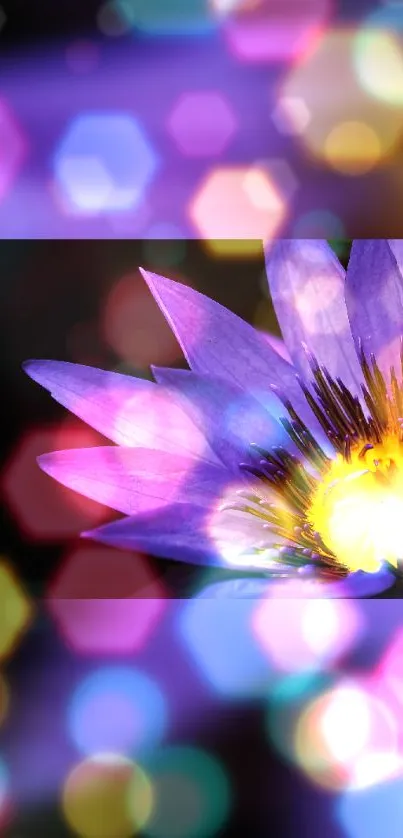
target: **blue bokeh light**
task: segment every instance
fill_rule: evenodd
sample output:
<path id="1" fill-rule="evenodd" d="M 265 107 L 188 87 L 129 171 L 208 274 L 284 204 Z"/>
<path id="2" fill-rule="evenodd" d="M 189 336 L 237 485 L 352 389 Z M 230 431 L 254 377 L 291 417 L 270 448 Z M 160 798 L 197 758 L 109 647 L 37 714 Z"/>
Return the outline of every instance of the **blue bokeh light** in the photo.
<path id="1" fill-rule="evenodd" d="M 72 121 L 58 147 L 54 157 L 54 168 L 55 178 L 68 212 L 79 213 L 96 213 L 133 209 L 141 204 L 158 165 L 157 155 L 147 138 L 140 122 L 127 112 L 82 113 Z"/>
<path id="2" fill-rule="evenodd" d="M 401 838 L 403 827 L 403 777 L 399 778 L 389 782 L 376 785 L 369 788 L 344 794 L 338 804 L 336 811 L 347 838 L 385 838 Z"/>
<path id="3" fill-rule="evenodd" d="M 162 739 L 167 726 L 167 710 L 165 700 L 158 686 L 145 674 L 134 668 L 122 666 L 101 667 L 81 682 L 73 695 L 68 712 L 68 721 L 70 733 L 80 752 L 86 755 L 90 755 L 96 752 L 112 752 L 130 756 L 137 756 Z"/>

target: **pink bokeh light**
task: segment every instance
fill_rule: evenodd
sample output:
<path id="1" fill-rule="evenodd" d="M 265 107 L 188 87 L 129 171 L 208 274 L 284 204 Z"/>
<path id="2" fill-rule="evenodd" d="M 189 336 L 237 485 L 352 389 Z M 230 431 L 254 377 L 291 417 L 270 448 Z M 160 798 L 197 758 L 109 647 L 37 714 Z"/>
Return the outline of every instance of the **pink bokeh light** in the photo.
<path id="1" fill-rule="evenodd" d="M 219 155 L 226 149 L 236 130 L 237 126 L 236 116 L 228 100 L 218 91 L 193 91 L 182 93 L 173 108 L 169 116 L 167 126 L 169 132 L 181 152 L 187 157 L 207 157 Z"/>

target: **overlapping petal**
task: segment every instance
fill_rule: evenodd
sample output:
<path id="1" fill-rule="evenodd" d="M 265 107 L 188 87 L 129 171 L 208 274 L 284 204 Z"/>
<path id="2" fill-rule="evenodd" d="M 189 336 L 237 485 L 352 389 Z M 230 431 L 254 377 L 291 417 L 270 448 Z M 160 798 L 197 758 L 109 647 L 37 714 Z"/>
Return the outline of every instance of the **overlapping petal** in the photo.
<path id="1" fill-rule="evenodd" d="M 279 240 L 266 250 L 266 268 L 272 300 L 285 342 L 295 366 L 309 383 L 312 375 L 305 347 L 314 355 L 320 365 L 325 366 L 334 378 L 340 377 L 354 395 L 361 395 L 362 372 L 357 357 L 350 327 L 345 300 L 345 273 L 339 261 L 327 243 L 321 240 Z"/>
<path id="2" fill-rule="evenodd" d="M 198 456 L 217 463 L 217 459 L 209 447 L 203 434 L 194 424 L 180 406 L 175 404 L 172 394 L 150 381 L 73 363 L 44 360 L 31 360 L 24 363 L 24 369 L 30 377 L 47 389 L 55 400 L 112 441 L 123 446 L 141 446 L 169 452 L 173 454 Z"/>
<path id="3" fill-rule="evenodd" d="M 357 571 L 340 581 L 327 583 L 290 580 L 285 581 L 263 578 L 242 578 L 219 581 L 208 586 L 197 596 L 200 598 L 210 599 L 231 598 L 245 598 L 260 599 L 276 597 L 296 599 L 301 598 L 332 598 L 349 599 L 375 596 L 390 588 L 395 583 L 395 577 L 392 571 L 383 566 L 378 573 L 366 573 L 362 571 Z"/>
<path id="4" fill-rule="evenodd" d="M 403 277 L 399 267 L 402 263 L 401 245 L 394 240 L 355 240 L 352 245 L 346 278 L 346 300 L 348 313 L 354 338 L 358 350 L 361 342 L 364 351 L 368 358 L 374 352 L 379 368 L 389 381 L 390 367 L 394 366 L 397 374 L 400 370 L 400 338 L 403 333 Z"/>
<path id="5" fill-rule="evenodd" d="M 203 565 L 223 566 L 249 569 L 254 568 L 253 557 L 246 555 L 242 561 L 242 555 L 253 548 L 263 537 L 270 542 L 270 535 L 265 532 L 259 519 L 231 510 L 220 512 L 218 516 L 204 506 L 188 503 L 181 503 L 168 506 L 154 514 L 140 515 L 124 518 L 81 535 L 115 547 L 146 552 L 159 557 Z"/>
<path id="6" fill-rule="evenodd" d="M 192 457 L 147 449 L 107 446 L 98 448 L 65 450 L 41 455 L 38 459 L 40 467 L 57 481 L 83 495 L 127 515 L 147 512 L 174 503 L 189 502 L 211 508 L 222 496 L 232 476 L 221 466 L 198 460 Z"/>
<path id="7" fill-rule="evenodd" d="M 296 378 L 294 368 L 276 353 L 261 333 L 226 308 L 192 288 L 149 272 L 142 270 L 142 274 L 159 306 L 171 327 L 192 370 L 198 374 L 226 379 L 252 394 L 265 405 L 268 390 L 273 385 L 286 394 L 299 414 L 315 429 L 319 428 L 317 421 L 305 400 Z"/>
<path id="8" fill-rule="evenodd" d="M 229 468 L 239 474 L 240 462 L 256 463 L 257 456 L 251 447 L 252 442 L 267 450 L 279 444 L 292 448 L 292 443 L 284 428 L 260 402 L 242 388 L 225 380 L 197 374 L 187 370 L 153 367 L 153 372 L 157 382 L 172 390 L 174 396 L 181 399 L 181 403 L 194 423 L 205 433 L 210 446 L 222 462 Z"/>

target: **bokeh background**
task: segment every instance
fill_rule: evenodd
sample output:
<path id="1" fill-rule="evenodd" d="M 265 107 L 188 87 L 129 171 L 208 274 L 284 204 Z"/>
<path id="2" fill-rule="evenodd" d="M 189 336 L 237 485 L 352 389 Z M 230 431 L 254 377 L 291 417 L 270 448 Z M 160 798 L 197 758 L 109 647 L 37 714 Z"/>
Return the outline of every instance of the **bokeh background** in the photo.
<path id="1" fill-rule="evenodd" d="M 399 235 L 402 201 L 403 12 L 401 3 L 331 0 L 90 0 L 86 3 L 42 0 L 39 8 L 26 0 L 4 0 L 0 13 L 0 231 L 3 237 L 108 238 L 269 238 L 276 235 L 323 235 L 328 238 L 343 236 Z"/>
<path id="2" fill-rule="evenodd" d="M 262 243 L 278 235 L 328 237 L 346 262 L 349 236 L 401 236 L 402 208 L 403 4 L 341 0 L 79 0 L 5 1 L 0 6 L 0 336 L 2 385 L 0 579 L 0 831 L 8 838 L 129 838 L 136 833 L 154 838 L 205 838 L 238 835 L 308 838 L 401 838 L 403 823 L 403 735 L 402 599 L 278 604 L 258 608 L 252 600 L 217 603 L 189 598 L 201 580 L 191 570 L 147 557 L 81 544 L 76 532 L 108 519 L 108 511 L 61 490 L 36 468 L 35 455 L 53 448 L 95 445 L 101 441 L 22 374 L 21 361 L 34 355 L 78 361 L 146 376 L 150 362 L 182 365 L 180 353 L 138 276 L 139 263 L 192 285 L 272 334 L 278 334 L 264 278 Z"/>
<path id="3" fill-rule="evenodd" d="M 10 241 L 0 244 L 0 340 L 2 349 L 0 615 L 0 831 L 8 838 L 130 838 L 133 834 L 161 838 L 207 838 L 231 835 L 350 838 L 400 837 L 402 824 L 403 744 L 402 602 L 399 590 L 379 600 L 222 601 L 191 598 L 207 578 L 204 570 L 79 541 L 78 532 L 114 517 L 110 511 L 58 486 L 36 466 L 36 455 L 57 448 L 104 444 L 104 439 L 73 417 L 22 372 L 21 362 L 30 357 L 47 357 L 95 365 L 148 378 L 150 363 L 184 366 L 182 354 L 138 271 L 139 263 L 205 292 L 275 338 L 279 333 L 267 286 L 261 242 L 236 259 L 198 240 Z M 332 241 L 346 266 L 351 242 Z"/>

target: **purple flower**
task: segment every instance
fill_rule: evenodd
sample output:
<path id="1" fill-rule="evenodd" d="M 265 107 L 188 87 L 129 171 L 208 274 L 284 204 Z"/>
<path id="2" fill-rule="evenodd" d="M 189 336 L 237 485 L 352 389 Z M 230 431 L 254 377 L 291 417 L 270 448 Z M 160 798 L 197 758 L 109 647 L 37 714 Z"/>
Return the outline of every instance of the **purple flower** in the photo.
<path id="1" fill-rule="evenodd" d="M 121 548 L 135 549 L 166 558 L 242 570 L 242 577 L 225 579 L 205 589 L 204 596 L 259 597 L 265 595 L 346 597 L 371 596 L 392 585 L 403 553 L 403 354 L 401 337 L 403 318 L 403 242 L 399 240 L 354 241 L 346 274 L 327 242 L 315 240 L 274 242 L 265 257 L 271 294 L 290 360 L 275 350 L 268 338 L 231 312 L 195 290 L 142 270 L 142 274 L 181 346 L 191 370 L 152 368 L 155 382 L 69 363 L 43 360 L 27 361 L 24 370 L 59 402 L 116 444 L 99 448 L 54 452 L 38 458 L 42 469 L 63 484 L 122 513 L 125 517 L 82 535 Z"/>

